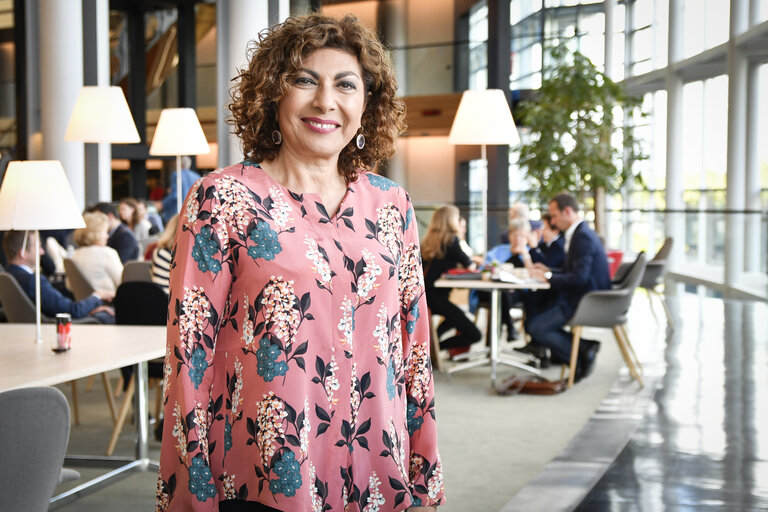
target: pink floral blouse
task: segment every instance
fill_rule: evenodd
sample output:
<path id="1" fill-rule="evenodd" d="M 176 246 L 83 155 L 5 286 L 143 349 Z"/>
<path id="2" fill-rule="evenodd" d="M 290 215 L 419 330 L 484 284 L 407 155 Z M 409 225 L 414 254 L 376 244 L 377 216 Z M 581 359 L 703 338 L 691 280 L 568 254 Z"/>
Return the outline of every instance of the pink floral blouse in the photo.
<path id="1" fill-rule="evenodd" d="M 440 504 L 443 499 L 442 467 L 437 448 L 433 384 L 429 354 L 429 327 L 414 212 L 407 193 L 390 180 L 364 171 L 349 187 L 336 215 L 330 216 L 316 194 L 295 194 L 272 180 L 257 164 L 248 161 L 208 174 L 192 187 L 182 212 L 171 274 L 167 353 L 165 365 L 165 421 L 156 510 L 218 510 L 219 500 L 253 500 L 282 511 L 385 511 Z"/>

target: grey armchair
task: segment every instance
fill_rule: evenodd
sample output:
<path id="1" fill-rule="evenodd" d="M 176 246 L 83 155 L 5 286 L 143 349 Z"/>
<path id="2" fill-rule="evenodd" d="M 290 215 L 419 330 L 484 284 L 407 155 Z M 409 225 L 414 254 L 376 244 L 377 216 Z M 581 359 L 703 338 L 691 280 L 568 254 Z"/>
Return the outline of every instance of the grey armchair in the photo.
<path id="1" fill-rule="evenodd" d="M 0 392 L 0 437 L 3 441 L 3 456 L 0 460 L 0 502 L 4 512 L 43 512 L 48 510 L 50 499 L 62 476 L 62 466 L 69 438 L 69 410 L 65 397 L 58 389 L 50 387 L 34 387 Z"/>
<path id="2" fill-rule="evenodd" d="M 641 252 L 629 267 L 625 278 L 621 287 L 608 290 L 599 290 L 588 293 L 581 299 L 574 315 L 569 322 L 572 334 L 572 348 L 569 368 L 568 387 L 572 386 L 574 381 L 582 330 L 584 326 L 612 328 L 619 348 L 633 378 L 643 387 L 643 381 L 641 375 L 642 367 L 630 342 L 625 327 L 626 317 L 633 295 L 643 276 L 646 268 L 645 252 Z"/>
<path id="3" fill-rule="evenodd" d="M 136 281 L 143 282 L 152 282 L 151 266 L 151 262 L 147 261 L 131 261 L 124 264 L 123 272 L 121 280 L 121 283 L 132 282 Z"/>
<path id="4" fill-rule="evenodd" d="M 655 295 L 661 303 L 669 326 L 674 330 L 675 326 L 673 318 L 664 298 L 663 294 L 658 291 L 658 286 L 663 284 L 667 271 L 667 261 L 673 245 L 673 237 L 667 237 L 661 247 L 652 259 L 647 264 L 645 273 L 642 278 L 639 287 L 645 290 L 648 296 L 651 311 L 655 319 L 658 321 L 653 303 L 653 296 Z M 615 275 L 613 281 L 613 289 L 623 286 L 623 281 L 626 277 L 630 264 L 625 263 L 620 266 Z"/>
<path id="5" fill-rule="evenodd" d="M 82 300 L 93 294 L 94 289 L 90 283 L 89 283 L 75 263 L 75 262 L 66 257 L 63 261 L 67 283 L 67 287 L 73 294 L 76 301 Z"/>

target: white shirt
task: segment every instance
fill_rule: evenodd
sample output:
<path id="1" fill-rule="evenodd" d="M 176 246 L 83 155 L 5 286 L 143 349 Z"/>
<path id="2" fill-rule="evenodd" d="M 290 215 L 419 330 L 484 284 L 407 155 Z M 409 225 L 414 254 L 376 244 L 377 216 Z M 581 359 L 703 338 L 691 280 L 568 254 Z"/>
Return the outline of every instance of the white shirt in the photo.
<path id="1" fill-rule="evenodd" d="M 575 231 L 578 226 L 584 220 L 578 220 L 571 225 L 566 231 L 564 235 L 565 236 L 564 249 L 565 253 L 567 254 L 569 250 L 571 240 L 573 235 Z"/>
<path id="2" fill-rule="evenodd" d="M 87 246 L 76 249 L 73 254 L 71 259 L 77 266 L 84 278 L 90 283 L 94 290 L 103 292 L 114 293 L 119 285 L 121 281 L 123 266 L 116 251 L 110 247 L 102 246 Z"/>

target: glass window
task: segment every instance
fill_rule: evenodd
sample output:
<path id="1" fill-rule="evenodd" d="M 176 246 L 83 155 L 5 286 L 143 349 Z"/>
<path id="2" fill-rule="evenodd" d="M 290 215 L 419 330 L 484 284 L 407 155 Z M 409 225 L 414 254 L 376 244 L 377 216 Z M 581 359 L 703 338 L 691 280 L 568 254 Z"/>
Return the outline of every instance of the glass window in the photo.
<path id="1" fill-rule="evenodd" d="M 768 141 L 768 64 L 764 64 L 759 67 L 758 72 L 757 103 L 756 107 L 757 115 L 758 134 L 757 141 Z M 760 170 L 760 186 L 764 189 L 768 189 L 768 144 L 762 143 L 758 143 L 758 166 Z M 764 207 L 768 205 L 768 203 L 764 203 Z"/>
<path id="2" fill-rule="evenodd" d="M 631 27 L 634 29 L 650 26 L 654 20 L 654 0 L 635 0 L 632 9 L 632 22 Z"/>
<path id="3" fill-rule="evenodd" d="M 704 6 L 704 2 L 700 0 L 684 0 L 683 5 L 683 33 L 684 31 L 683 43 L 684 57 L 689 57 L 703 51 L 704 47 L 704 33 L 701 27 L 705 26 Z"/>
<path id="4" fill-rule="evenodd" d="M 510 24 L 515 25 L 530 15 L 539 11 L 542 9 L 542 0 L 513 0 L 510 5 Z"/>
<path id="5" fill-rule="evenodd" d="M 667 66 L 668 60 L 668 20 L 669 0 L 655 0 L 655 17 L 653 23 L 653 59 L 654 69 L 659 69 Z"/>
<path id="6" fill-rule="evenodd" d="M 548 38 L 552 38 L 556 44 L 560 38 L 567 39 L 576 36 L 576 18 L 577 10 L 574 8 L 560 8 L 545 11 L 545 26 L 544 31 Z"/>
<path id="7" fill-rule="evenodd" d="M 725 215 L 719 212 L 726 208 L 725 198 L 727 155 L 727 99 L 728 78 L 723 75 L 711 79 L 685 84 L 683 92 L 684 182 L 685 186 L 684 199 L 687 209 L 696 211 L 686 215 L 686 254 L 689 260 L 701 264 L 724 264 Z"/>
<path id="8" fill-rule="evenodd" d="M 689 57 L 708 49 L 720 45 L 728 40 L 729 20 L 729 3 L 722 0 L 684 0 L 683 14 L 684 46 L 684 56 Z"/>
<path id="9" fill-rule="evenodd" d="M 469 24 L 469 76 L 468 83 L 470 89 L 483 89 L 487 88 L 487 50 L 488 28 L 488 9 L 486 1 L 482 1 L 470 9 Z"/>
<path id="10" fill-rule="evenodd" d="M 706 0 L 705 4 L 706 12 L 706 25 L 703 31 L 706 36 L 705 42 L 706 48 L 712 48 L 728 41 L 729 35 L 729 3 L 722 0 Z"/>

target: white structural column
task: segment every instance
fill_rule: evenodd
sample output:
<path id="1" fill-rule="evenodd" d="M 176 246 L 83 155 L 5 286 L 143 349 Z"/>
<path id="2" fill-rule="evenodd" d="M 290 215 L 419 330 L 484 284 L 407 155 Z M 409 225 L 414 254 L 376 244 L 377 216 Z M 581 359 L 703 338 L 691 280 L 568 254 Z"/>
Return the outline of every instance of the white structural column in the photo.
<path id="1" fill-rule="evenodd" d="M 407 43 L 408 20 L 406 0 L 397 0 L 379 3 L 379 13 L 384 32 L 384 41 L 394 48 L 403 48 Z M 408 51 L 402 49 L 398 51 L 392 51 L 390 55 L 398 84 L 398 96 L 405 97 L 408 93 L 407 71 L 408 67 Z M 407 187 L 406 155 L 402 154 L 399 149 L 403 148 L 407 145 L 401 143 L 393 156 L 389 159 L 387 173 L 389 178 L 401 185 Z"/>
<path id="2" fill-rule="evenodd" d="M 667 97 L 667 118 L 666 207 L 669 211 L 666 215 L 666 235 L 673 238 L 674 242 L 669 261 L 670 269 L 674 271 L 683 265 L 685 237 L 685 216 L 680 212 L 684 209 L 683 196 L 684 185 L 683 178 L 683 80 L 674 71 L 674 64 L 683 58 L 683 0 L 669 0 L 669 34 L 668 61 L 666 81 Z"/>
<path id="3" fill-rule="evenodd" d="M 727 177 L 726 206 L 730 212 L 726 217 L 725 244 L 725 286 L 730 287 L 738 285 L 741 280 L 744 268 L 744 211 L 745 203 L 746 151 L 747 88 L 748 62 L 745 54 L 736 47 L 736 38 L 748 28 L 748 15 L 747 2 L 740 0 L 730 0 L 730 35 L 728 45 L 728 119 L 727 142 Z"/>
<path id="4" fill-rule="evenodd" d="M 109 18 L 109 0 L 83 0 L 83 24 L 85 59 L 84 65 L 85 73 L 85 85 L 111 86 L 110 71 Z M 112 198 L 111 153 L 111 143 L 90 143 L 85 145 L 85 198 L 88 205 L 100 202 L 110 202 Z"/>
<path id="5" fill-rule="evenodd" d="M 75 4 L 58 0 L 38 0 L 39 28 L 37 33 L 40 42 L 41 130 L 43 135 L 42 150 L 42 159 L 61 160 L 76 200 L 81 209 L 85 207 L 84 143 L 65 141 L 65 133 L 76 99 L 83 84 L 83 35 L 82 12 L 79 1 Z"/>
<path id="6" fill-rule="evenodd" d="M 744 245 L 745 249 L 744 270 L 748 272 L 760 272 L 761 257 L 763 257 L 761 239 L 761 191 L 759 157 L 758 122 L 758 114 L 757 110 L 758 100 L 759 74 L 757 65 L 751 64 L 748 69 L 747 86 L 747 105 L 752 106 L 747 110 L 746 131 L 746 145 L 745 208 L 751 212 L 746 215 Z"/>
<path id="7" fill-rule="evenodd" d="M 265 1 L 241 0 L 218 0 L 217 6 L 217 84 L 218 167 L 223 167 L 240 161 L 244 159 L 240 140 L 232 134 L 232 126 L 226 123 L 230 116 L 227 106 L 230 102 L 230 91 L 233 84 L 232 80 L 247 64 L 247 51 L 249 41 L 257 38 L 260 31 L 269 26 L 269 3 Z"/>

